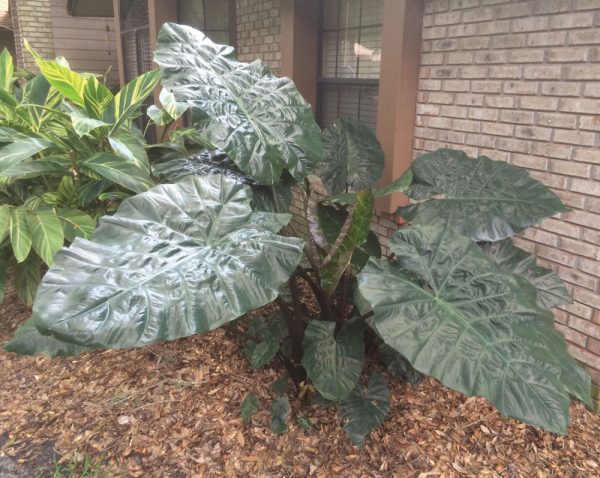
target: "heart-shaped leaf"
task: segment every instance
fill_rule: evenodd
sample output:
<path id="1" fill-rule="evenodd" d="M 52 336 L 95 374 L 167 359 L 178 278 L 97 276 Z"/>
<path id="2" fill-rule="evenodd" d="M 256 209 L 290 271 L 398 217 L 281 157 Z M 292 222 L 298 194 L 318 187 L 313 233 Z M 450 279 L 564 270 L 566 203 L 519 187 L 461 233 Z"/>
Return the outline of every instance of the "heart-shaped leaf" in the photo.
<path id="1" fill-rule="evenodd" d="M 290 79 L 275 77 L 259 60 L 249 65 L 235 60 L 233 47 L 215 44 L 202 33 L 190 27 L 168 23 L 162 27 L 158 36 L 155 61 L 161 68 L 163 85 L 172 91 L 177 102 L 185 102 L 191 107 L 193 124 L 208 146 L 225 151 L 242 171 L 263 184 L 272 185 L 278 182 L 285 168 L 295 179 L 301 179 L 314 169 L 321 156 L 320 129 L 315 122 L 311 107 L 302 97 Z"/>
<path id="2" fill-rule="evenodd" d="M 43 334 L 52 333 L 57 339 L 89 347 L 118 348 L 144 345 L 212 330 L 274 300 L 281 285 L 286 282 L 301 260 L 303 240 L 283 237 L 276 234 L 289 220 L 289 215 L 252 212 L 252 192 L 248 187 L 219 175 L 189 177 L 174 185 L 162 185 L 124 201 L 114 216 L 102 218 L 92 241 L 76 238 L 72 245 L 58 252 L 39 290 L 33 310 L 34 323 Z"/>
<path id="3" fill-rule="evenodd" d="M 415 205 L 399 209 L 398 213 L 414 225 L 425 225 L 446 222 L 453 228 L 476 241 L 497 241 L 511 236 L 547 217 L 566 210 L 557 196 L 540 182 L 530 177 L 527 170 L 513 166 L 503 161 L 494 161 L 484 155 L 472 160 L 463 151 L 441 149 L 435 152 L 425 154 L 414 160 L 411 168 L 414 176 L 413 183 L 408 194 L 414 201 L 422 201 Z"/>
<path id="4" fill-rule="evenodd" d="M 397 262 L 371 260 L 359 276 L 359 290 L 372 306 L 374 313 L 373 327 L 387 344 L 407 358 L 418 371 L 434 376 L 444 384 L 468 395 L 480 395 L 489 399 L 502 413 L 557 433 L 565 433 L 568 422 L 570 395 L 590 403 L 590 379 L 568 354 L 563 336 L 555 330 L 551 313 L 537 306 L 535 288 L 521 277 L 505 272 L 472 241 L 447 227 L 421 226 L 399 231 L 392 238 L 390 248 L 397 258 Z"/>

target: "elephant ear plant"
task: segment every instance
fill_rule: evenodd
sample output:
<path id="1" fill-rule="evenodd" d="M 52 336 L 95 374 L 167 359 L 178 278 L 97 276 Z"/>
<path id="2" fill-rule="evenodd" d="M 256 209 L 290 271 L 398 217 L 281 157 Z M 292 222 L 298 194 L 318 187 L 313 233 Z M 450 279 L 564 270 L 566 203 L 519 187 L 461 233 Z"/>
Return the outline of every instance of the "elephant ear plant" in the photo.
<path id="1" fill-rule="evenodd" d="M 17 294 L 26 303 L 31 305 L 40 281 L 42 263 L 50 265 L 56 252 L 67 243 L 78 237 L 90 238 L 94 232 L 96 218 L 113 211 L 122 199 L 151 188 L 154 184 L 143 137 L 133 124 L 143 102 L 153 90 L 159 79 L 158 70 L 143 75 L 129 83 L 115 95 L 95 75 L 74 73 L 62 57 L 54 61 L 46 60 L 30 49 L 40 71 L 25 82 L 15 78 L 13 60 L 6 49 L 0 56 L 0 303 L 3 298 L 7 268 L 14 271 Z"/>
<path id="2" fill-rule="evenodd" d="M 383 374 L 375 372 L 363 382 L 367 362 L 385 363 L 391 373 L 417 385 L 424 373 L 465 394 L 487 397 L 502 413 L 557 433 L 567 433 L 570 397 L 590 403 L 590 379 L 567 353 L 563 336 L 554 329 L 551 307 L 569 302 L 569 295 L 554 273 L 537 265 L 534 257 L 514 246 L 509 237 L 564 209 L 557 196 L 523 170 L 482 156 L 473 160 L 460 151 L 441 150 L 418 157 L 409 171 L 385 188 L 375 188 L 383 168 L 383 153 L 372 132 L 354 120 L 341 118 L 321 134 L 309 107 L 289 79 L 275 78 L 262 63 L 243 64 L 235 60 L 232 48 L 211 43 L 202 33 L 187 27 L 166 23 L 158 38 L 155 60 L 161 68 L 163 87 L 191 110 L 191 125 L 207 149 L 218 151 L 162 164 L 163 178 L 174 180 L 124 201 L 114 217 L 104 217 L 91 240 L 79 238 L 58 253 L 37 294 L 32 317 L 5 347 L 19 353 L 73 354 L 94 349 L 134 347 L 204 332 L 223 326 L 243 337 L 244 350 L 255 368 L 278 359 L 300 395 L 338 406 L 347 421 L 345 429 L 357 446 L 385 419 L 389 408 L 389 389 Z M 409 194 L 411 205 L 398 211 L 409 223 L 390 239 L 391 255 L 383 258 L 377 238 L 370 230 L 375 198 L 402 191 Z M 285 432 L 290 405 L 279 380 L 272 408 L 272 424 L 275 432 Z M 290 225 L 289 200 L 292 183 L 299 192 L 303 218 Z M 241 406 L 246 421 L 260 404 L 252 393 Z M 316 194 L 315 178 L 319 178 L 331 195 Z M 272 302 L 265 315 L 247 313 Z M 310 426 L 305 417 L 297 418 L 300 426 Z"/>

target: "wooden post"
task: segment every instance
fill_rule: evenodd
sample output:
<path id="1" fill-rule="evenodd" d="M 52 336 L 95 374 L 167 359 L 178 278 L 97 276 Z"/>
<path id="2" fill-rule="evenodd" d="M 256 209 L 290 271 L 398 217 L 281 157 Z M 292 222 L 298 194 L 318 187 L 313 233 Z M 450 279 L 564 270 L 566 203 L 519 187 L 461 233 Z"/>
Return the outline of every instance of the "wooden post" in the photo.
<path id="1" fill-rule="evenodd" d="M 385 153 L 386 161 L 383 178 L 380 185 L 385 185 L 397 178 L 411 166 L 415 123 L 422 22 L 424 4 L 423 0 L 384 0 L 384 19 L 377 127 L 377 135 Z M 377 201 L 377 209 L 386 212 L 394 212 L 398 206 L 406 204 L 406 197 L 401 194 L 395 194 Z"/>
<path id="2" fill-rule="evenodd" d="M 281 9 L 281 75 L 292 78 L 300 92 L 304 97 L 315 109 L 317 97 L 317 84 L 319 48 L 319 25 L 320 9 L 318 0 L 282 0 Z"/>

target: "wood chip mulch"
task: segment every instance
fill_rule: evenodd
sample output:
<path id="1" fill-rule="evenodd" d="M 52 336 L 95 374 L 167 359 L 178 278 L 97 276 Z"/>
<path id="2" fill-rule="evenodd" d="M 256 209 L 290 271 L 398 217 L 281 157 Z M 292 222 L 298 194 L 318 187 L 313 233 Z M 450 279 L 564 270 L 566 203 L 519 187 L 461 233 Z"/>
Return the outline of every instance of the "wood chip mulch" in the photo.
<path id="1" fill-rule="evenodd" d="M 20 461 L 37 460 L 36 451 L 51 442 L 64 463 L 87 454 L 109 464 L 108 476 L 155 477 L 366 477 L 600 477 L 600 416 L 588 412 L 582 404 L 571 405 L 572 423 L 567 436 L 556 436 L 498 415 L 485 399 L 464 397 L 429 379 L 417 390 L 396 381 L 391 387 L 391 415 L 382 428 L 371 434 L 363 450 L 354 447 L 344 434 L 342 419 L 334 408 L 316 407 L 294 399 L 288 434 L 279 436 L 271 433 L 268 405 L 274 395 L 268 386 L 282 373 L 276 367 L 253 371 L 240 354 L 237 342 L 220 331 L 141 349 L 92 353 L 70 358 L 24 357 L 0 351 L 0 455 L 20 457 Z M 27 319 L 29 311 L 9 297 L 0 308 L 0 342 L 8 339 L 18 324 Z M 240 405 L 247 393 L 256 392 L 264 406 L 247 425 L 240 418 Z M 307 415 L 314 426 L 307 432 L 300 427 L 294 417 Z"/>

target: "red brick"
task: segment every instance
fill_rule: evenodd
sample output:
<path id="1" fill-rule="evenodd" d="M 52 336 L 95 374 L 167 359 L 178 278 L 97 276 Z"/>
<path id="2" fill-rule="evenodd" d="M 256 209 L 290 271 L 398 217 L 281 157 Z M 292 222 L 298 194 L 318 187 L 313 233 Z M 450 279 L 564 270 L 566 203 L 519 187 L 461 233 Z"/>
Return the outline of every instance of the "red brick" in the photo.
<path id="1" fill-rule="evenodd" d="M 549 113 L 541 112 L 537 114 L 537 124 L 544 126 L 571 129 L 576 127 L 578 117 L 574 115 L 562 113 Z"/>
<path id="2" fill-rule="evenodd" d="M 566 14 L 556 15 L 550 17 L 550 29 L 559 29 L 561 30 L 575 28 L 583 28 L 592 26 L 594 20 L 593 16 L 587 13 L 570 13 Z"/>
<path id="3" fill-rule="evenodd" d="M 519 106 L 524 109 L 536 110 L 537 111 L 541 110 L 550 111 L 556 110 L 558 106 L 558 99 L 553 97 L 548 97 L 528 96 L 526 97 L 520 97 Z"/>
<path id="4" fill-rule="evenodd" d="M 542 141 L 548 141 L 550 138 L 552 133 L 552 129 L 548 128 L 538 127 L 532 126 L 526 125 L 528 126 L 517 126 L 515 130 L 515 136 L 519 138 L 523 138 Z"/>
<path id="5" fill-rule="evenodd" d="M 562 66 L 558 65 L 534 65 L 532 66 L 525 66 L 523 69 L 523 75 L 525 79 L 560 79 L 562 72 Z"/>
<path id="6" fill-rule="evenodd" d="M 586 305 L 575 302 L 574 303 L 565 305 L 559 308 L 566 310 L 570 314 L 580 317 L 587 320 L 591 319 L 593 315 L 593 309 Z"/>
<path id="7" fill-rule="evenodd" d="M 600 131 L 600 116 L 580 116 L 579 128 L 585 130 Z"/>
<path id="8" fill-rule="evenodd" d="M 571 80 L 600 80 L 600 66 L 596 64 L 586 64 L 584 65 L 573 65 L 565 67 L 565 78 Z"/>
<path id="9" fill-rule="evenodd" d="M 579 163 L 574 161 L 562 161 L 554 159 L 550 163 L 550 170 L 557 173 L 588 178 L 590 175 L 591 169 L 591 165 L 583 163 Z"/>
<path id="10" fill-rule="evenodd" d="M 535 116 L 535 113 L 531 111 L 511 110 L 502 110 L 500 116 L 501 121 L 508 123 L 523 124 L 533 124 Z"/>
<path id="11" fill-rule="evenodd" d="M 581 228 L 560 220 L 553 218 L 548 218 L 543 221 L 540 227 L 541 227 L 545 230 L 558 234 L 568 236 L 574 238 L 578 238 L 580 235 Z"/>
<path id="12" fill-rule="evenodd" d="M 526 94 L 531 95 L 537 93 L 539 88 L 539 83 L 534 81 L 508 81 L 504 83 L 504 93 L 511 94 Z"/>
<path id="13" fill-rule="evenodd" d="M 553 141 L 560 143 L 564 143 L 580 145 L 587 145 L 592 146 L 595 142 L 595 137 L 594 133 L 588 132 L 569 130 L 556 129 L 554 132 Z"/>
<path id="14" fill-rule="evenodd" d="M 569 320 L 569 325 L 570 327 L 583 333 L 588 336 L 598 339 L 600 338 L 600 325 L 587 320 L 575 317 L 571 317 Z"/>
<path id="15" fill-rule="evenodd" d="M 556 329 L 560 331 L 564 335 L 566 340 L 579 346 L 585 348 L 587 341 L 587 336 L 579 332 L 559 323 L 555 324 Z"/>
<path id="16" fill-rule="evenodd" d="M 549 21 L 549 17 L 545 16 L 541 16 L 539 17 L 532 17 L 522 18 L 516 19 L 512 21 L 512 32 L 530 32 L 544 30 L 548 28 Z"/>
<path id="17" fill-rule="evenodd" d="M 528 34 L 527 45 L 531 47 L 544 46 L 551 46 L 564 45 L 566 37 L 566 32 L 562 31 L 556 31 L 554 32 L 546 32 L 532 33 Z"/>
<path id="18" fill-rule="evenodd" d="M 572 147 L 569 145 L 563 145 L 545 142 L 534 142 L 532 145 L 532 153 L 535 154 L 551 158 L 555 158 L 568 159 L 571 157 Z"/>
<path id="19" fill-rule="evenodd" d="M 563 82 L 542 82 L 542 94 L 546 95 L 559 96 L 579 96 L 581 90 L 581 86 L 579 83 Z"/>
<path id="20" fill-rule="evenodd" d="M 571 189 L 572 191 L 584 193 L 589 195 L 600 196 L 600 182 L 592 180 L 576 179 L 571 180 Z"/>
<path id="21" fill-rule="evenodd" d="M 512 63 L 536 63 L 543 62 L 545 54 L 543 49 L 536 49 L 528 48 L 526 49 L 520 49 L 514 50 L 509 52 L 509 61 Z"/>

